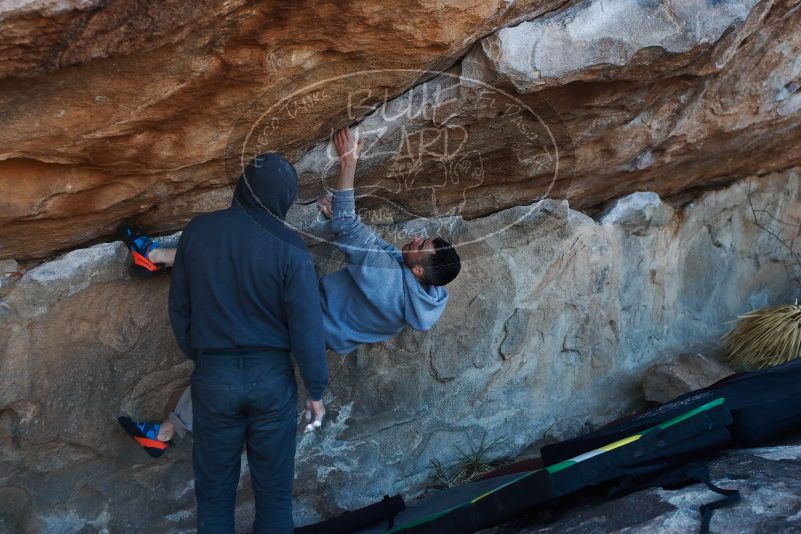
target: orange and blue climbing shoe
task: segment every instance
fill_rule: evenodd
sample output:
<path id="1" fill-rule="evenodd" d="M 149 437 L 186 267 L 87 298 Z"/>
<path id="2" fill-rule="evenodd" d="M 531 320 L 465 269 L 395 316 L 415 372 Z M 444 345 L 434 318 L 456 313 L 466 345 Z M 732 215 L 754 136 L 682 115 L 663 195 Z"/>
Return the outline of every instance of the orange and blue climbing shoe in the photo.
<path id="1" fill-rule="evenodd" d="M 142 446 L 147 454 L 154 458 L 158 458 L 165 452 L 167 448 L 175 446 L 172 441 L 161 441 L 157 439 L 160 427 L 157 423 L 142 422 L 138 423 L 134 421 L 129 417 L 118 417 L 118 422 L 123 429 L 141 446 Z"/>
<path id="2" fill-rule="evenodd" d="M 131 254 L 133 262 L 132 267 L 134 273 L 139 276 L 145 277 L 157 272 L 165 270 L 163 264 L 152 263 L 146 256 L 158 245 L 148 236 L 138 232 L 133 228 L 129 226 L 120 226 L 117 231 L 122 240 L 128 248 Z"/>

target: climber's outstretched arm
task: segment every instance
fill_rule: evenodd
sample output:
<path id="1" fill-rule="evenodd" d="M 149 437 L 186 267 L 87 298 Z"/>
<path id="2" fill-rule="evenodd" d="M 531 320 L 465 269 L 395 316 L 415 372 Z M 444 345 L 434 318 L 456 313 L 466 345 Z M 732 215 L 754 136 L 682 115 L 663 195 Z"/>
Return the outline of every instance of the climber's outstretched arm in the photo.
<path id="1" fill-rule="evenodd" d="M 356 166 L 364 141 L 346 127 L 337 131 L 333 138 L 333 143 L 340 158 L 340 174 L 331 196 L 324 197 L 318 200 L 318 209 L 327 217 L 331 219 L 331 230 L 335 237 L 335 244 L 347 255 L 347 261 L 358 283 L 362 267 L 383 268 L 397 268 L 397 261 L 392 253 L 397 249 L 378 236 L 375 232 L 365 225 L 355 211 L 354 183 Z M 379 280 L 367 281 L 367 284 L 378 283 L 387 274 L 382 270 L 367 271 Z"/>

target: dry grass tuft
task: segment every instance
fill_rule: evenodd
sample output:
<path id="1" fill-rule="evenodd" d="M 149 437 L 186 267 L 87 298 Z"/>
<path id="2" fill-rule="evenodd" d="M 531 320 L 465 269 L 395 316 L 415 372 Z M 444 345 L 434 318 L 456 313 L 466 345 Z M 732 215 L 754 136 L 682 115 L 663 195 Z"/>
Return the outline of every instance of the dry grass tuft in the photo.
<path id="1" fill-rule="evenodd" d="M 497 439 L 488 444 L 486 442 L 486 432 L 477 446 L 470 442 L 470 451 L 465 451 L 454 444 L 461 458 L 447 470 L 438 460 L 432 459 L 430 462 L 434 472 L 435 483 L 428 487 L 437 489 L 448 488 L 472 481 L 504 464 L 502 460 L 491 460 L 488 455 L 492 449 L 506 440 L 504 439 Z"/>
<path id="2" fill-rule="evenodd" d="M 722 338 L 731 363 L 741 369 L 761 369 L 785 363 L 801 356 L 801 306 L 797 304 L 779 306 L 752 311 L 739 317 L 737 325 Z"/>

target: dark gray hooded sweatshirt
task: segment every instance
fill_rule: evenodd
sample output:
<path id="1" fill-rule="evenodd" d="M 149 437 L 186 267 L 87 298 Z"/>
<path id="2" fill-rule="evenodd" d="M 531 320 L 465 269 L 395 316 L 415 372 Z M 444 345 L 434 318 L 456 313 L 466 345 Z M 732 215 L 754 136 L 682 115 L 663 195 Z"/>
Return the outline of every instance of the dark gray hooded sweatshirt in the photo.
<path id="1" fill-rule="evenodd" d="M 322 315 L 315 271 L 307 248 L 298 235 L 284 224 L 283 220 L 297 193 L 298 179 L 293 166 L 280 155 L 269 153 L 258 156 L 248 165 L 236 188 L 232 205 L 227 209 L 197 216 L 190 221 L 180 239 L 173 269 L 169 300 L 170 320 L 179 346 L 189 358 L 195 359 L 198 351 L 231 351 L 261 349 L 291 350 L 300 369 L 304 384 L 311 398 L 319 401 L 326 387 L 328 375 Z"/>

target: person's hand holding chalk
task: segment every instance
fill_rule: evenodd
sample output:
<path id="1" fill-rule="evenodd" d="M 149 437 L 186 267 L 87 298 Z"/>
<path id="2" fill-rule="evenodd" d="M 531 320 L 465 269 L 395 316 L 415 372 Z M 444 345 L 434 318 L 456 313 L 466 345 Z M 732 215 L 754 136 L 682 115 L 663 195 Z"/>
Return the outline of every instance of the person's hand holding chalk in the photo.
<path id="1" fill-rule="evenodd" d="M 305 428 L 304 432 L 310 432 L 321 427 L 323 419 L 325 415 L 325 408 L 322 400 L 315 401 L 307 398 L 305 405 L 306 407 L 304 417 L 306 422 L 308 423 Z"/>

